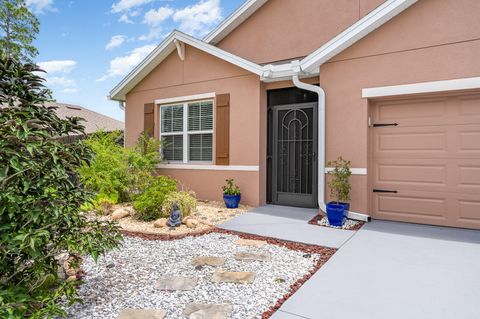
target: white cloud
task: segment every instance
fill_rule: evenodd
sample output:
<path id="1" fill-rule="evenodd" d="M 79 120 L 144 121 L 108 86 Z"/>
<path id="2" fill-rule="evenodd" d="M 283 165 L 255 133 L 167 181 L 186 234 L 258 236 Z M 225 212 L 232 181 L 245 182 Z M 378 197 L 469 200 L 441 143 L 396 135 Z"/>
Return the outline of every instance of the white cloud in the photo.
<path id="1" fill-rule="evenodd" d="M 220 4 L 220 0 L 202 0 L 195 4 L 188 6 L 183 9 L 177 10 L 173 16 L 173 20 L 180 23 L 179 29 L 187 33 L 195 35 L 203 35 L 207 33 L 211 27 L 222 19 Z"/>
<path id="2" fill-rule="evenodd" d="M 56 10 L 53 6 L 53 0 L 26 0 L 26 4 L 36 13 L 42 13 L 48 10 L 49 11 L 56 11 Z"/>
<path id="3" fill-rule="evenodd" d="M 174 12 L 171 8 L 167 7 L 161 7 L 156 10 L 152 9 L 145 13 L 143 23 L 144 23 L 152 27 L 157 27 L 164 21 L 170 17 Z"/>
<path id="4" fill-rule="evenodd" d="M 66 88 L 61 91 L 66 94 L 70 94 L 77 93 L 79 90 L 76 88 Z"/>
<path id="5" fill-rule="evenodd" d="M 141 6 L 148 3 L 152 2 L 154 0 L 120 0 L 112 5 L 112 12 L 117 13 L 129 11 L 130 9 Z"/>
<path id="6" fill-rule="evenodd" d="M 60 77 L 54 77 L 47 77 L 47 81 L 49 85 L 55 86 L 68 87 L 74 87 L 77 85 L 76 84 L 75 80 L 68 78 L 64 76 Z"/>
<path id="7" fill-rule="evenodd" d="M 148 41 L 157 39 L 161 37 L 162 35 L 162 28 L 151 28 L 148 34 L 141 35 L 138 39 L 138 40 L 143 41 Z"/>
<path id="8" fill-rule="evenodd" d="M 106 50 L 109 50 L 117 47 L 123 44 L 126 40 L 126 36 L 122 35 L 114 35 L 110 40 L 110 42 L 105 46 Z"/>
<path id="9" fill-rule="evenodd" d="M 130 70 L 141 62 L 156 46 L 154 45 L 144 45 L 146 46 L 139 47 L 130 52 L 128 55 L 114 58 L 110 63 L 110 66 L 106 74 L 96 80 L 98 82 L 103 81 L 111 77 L 120 76 L 126 75 Z"/>
<path id="10" fill-rule="evenodd" d="M 123 13 L 125 14 L 122 14 L 118 21 L 120 22 L 129 23 L 127 24 L 132 24 L 134 23 L 129 17 L 127 13 Z"/>
<path id="11" fill-rule="evenodd" d="M 39 62 L 37 63 L 39 67 L 48 73 L 69 73 L 77 64 L 77 62 L 73 60 L 50 60 L 52 61 Z"/>

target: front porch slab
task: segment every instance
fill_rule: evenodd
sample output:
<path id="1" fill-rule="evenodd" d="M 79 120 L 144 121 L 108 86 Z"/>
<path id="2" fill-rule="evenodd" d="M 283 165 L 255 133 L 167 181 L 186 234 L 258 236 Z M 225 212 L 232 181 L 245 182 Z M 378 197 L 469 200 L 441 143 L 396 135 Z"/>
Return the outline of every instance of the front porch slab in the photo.
<path id="1" fill-rule="evenodd" d="M 219 225 L 219 227 L 224 229 L 280 239 L 307 244 L 318 245 L 326 247 L 337 248 L 341 247 L 355 232 L 353 231 L 308 225 L 308 221 L 318 213 L 318 209 L 310 209 L 293 207 L 270 205 L 255 208 L 246 213 Z"/>

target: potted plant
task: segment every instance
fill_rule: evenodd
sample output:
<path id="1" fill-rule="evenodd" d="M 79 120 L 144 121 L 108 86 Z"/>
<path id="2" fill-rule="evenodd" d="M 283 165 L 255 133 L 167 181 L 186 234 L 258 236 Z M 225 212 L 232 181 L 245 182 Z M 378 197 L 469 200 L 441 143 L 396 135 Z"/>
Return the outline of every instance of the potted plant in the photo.
<path id="1" fill-rule="evenodd" d="M 239 203 L 241 198 L 241 195 L 240 188 L 235 184 L 233 179 L 226 179 L 226 185 L 222 187 L 223 193 L 223 197 L 225 204 L 227 208 L 238 208 Z"/>
<path id="2" fill-rule="evenodd" d="M 347 216 L 350 205 L 349 203 L 351 186 L 349 180 L 351 174 L 350 165 L 350 161 L 347 161 L 340 156 L 336 160 L 327 162 L 327 165 L 334 168 L 328 174 L 332 177 L 328 184 L 330 190 L 330 194 L 334 201 L 327 203 L 327 217 L 331 226 L 342 226 Z"/>

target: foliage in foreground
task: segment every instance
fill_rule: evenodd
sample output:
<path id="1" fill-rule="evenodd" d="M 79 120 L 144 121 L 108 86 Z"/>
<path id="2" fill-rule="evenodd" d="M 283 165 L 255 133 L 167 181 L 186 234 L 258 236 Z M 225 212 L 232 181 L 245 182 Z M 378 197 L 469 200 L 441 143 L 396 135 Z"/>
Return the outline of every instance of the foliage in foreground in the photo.
<path id="1" fill-rule="evenodd" d="M 145 136 L 141 136 L 134 148 L 122 147 L 118 142 L 121 137 L 122 132 L 112 132 L 108 133 L 100 131 L 86 139 L 86 143 L 93 151 L 95 155 L 93 161 L 89 164 L 83 165 L 78 171 L 82 180 L 89 189 L 97 194 L 95 200 L 96 204 L 101 201 L 109 201 L 113 203 L 119 203 L 132 200 L 136 195 L 142 193 L 153 180 L 153 173 L 155 169 L 155 165 L 160 162 L 159 142 Z"/>
<path id="2" fill-rule="evenodd" d="M 351 186 L 349 180 L 351 173 L 350 167 L 351 163 L 339 156 L 336 160 L 330 161 L 326 164 L 329 166 L 334 168 L 331 172 L 327 173 L 332 177 L 328 183 L 330 190 L 330 196 L 337 202 L 349 202 L 350 198 L 350 194 Z"/>
<path id="3" fill-rule="evenodd" d="M 165 198 L 168 194 L 176 191 L 177 189 L 176 181 L 166 176 L 157 176 L 151 184 L 147 187 L 145 191 L 136 197 L 133 203 L 133 207 L 136 212 L 135 217 L 141 220 L 150 221 L 162 217 L 166 217 L 169 215 L 163 215 L 162 208 Z"/>
<path id="4" fill-rule="evenodd" d="M 56 137 L 72 134 L 83 134 L 84 130 L 79 118 L 59 119 L 53 108 L 44 107 L 44 103 L 50 96 L 43 84 L 44 80 L 33 72 L 41 72 L 34 64 L 23 64 L 0 54 L 0 106 L 0 148 L 0 318 L 47 318 L 65 314 L 58 302 L 72 303 L 78 301 L 74 282 L 64 281 L 58 277 L 55 256 L 63 252 L 81 255 L 89 255 L 95 258 L 118 245 L 120 237 L 115 224 L 87 220 L 78 209 L 90 196 L 76 177 L 76 170 L 83 164 L 88 165 L 92 160 L 93 152 L 82 140 L 71 144 L 61 144 Z"/>

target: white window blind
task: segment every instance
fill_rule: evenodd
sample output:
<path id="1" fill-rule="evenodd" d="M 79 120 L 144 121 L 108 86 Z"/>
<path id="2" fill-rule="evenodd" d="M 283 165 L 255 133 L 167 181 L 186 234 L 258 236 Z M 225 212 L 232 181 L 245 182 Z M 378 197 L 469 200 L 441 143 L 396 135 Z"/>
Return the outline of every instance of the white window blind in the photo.
<path id="1" fill-rule="evenodd" d="M 181 104 L 161 106 L 161 138 L 163 142 L 162 149 L 164 159 L 169 161 L 184 162 L 212 162 L 213 154 L 213 101 L 188 102 Z"/>

